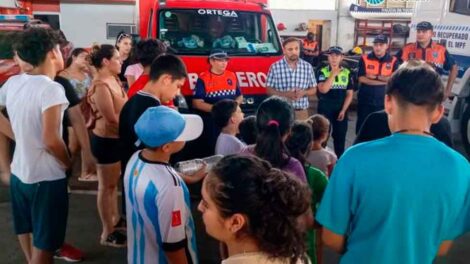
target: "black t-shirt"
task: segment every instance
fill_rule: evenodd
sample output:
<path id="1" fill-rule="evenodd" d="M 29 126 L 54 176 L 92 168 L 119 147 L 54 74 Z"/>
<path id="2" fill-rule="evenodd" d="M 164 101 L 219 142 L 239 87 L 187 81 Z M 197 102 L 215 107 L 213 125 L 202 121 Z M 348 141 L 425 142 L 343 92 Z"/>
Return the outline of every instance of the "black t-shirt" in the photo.
<path id="1" fill-rule="evenodd" d="M 123 82 L 127 82 L 127 78 L 125 76 L 125 72 L 127 68 L 130 64 L 130 58 L 128 58 L 122 62 L 121 71 L 118 76 L 122 83 Z"/>
<path id="2" fill-rule="evenodd" d="M 119 121 L 119 135 L 121 147 L 121 157 L 122 165 L 126 165 L 131 156 L 139 149 L 135 144 L 138 138 L 137 137 L 134 130 L 134 126 L 140 116 L 144 113 L 146 109 L 157 106 L 161 105 L 160 101 L 152 95 L 143 91 L 139 91 L 126 102 L 121 111 Z"/>
<path id="3" fill-rule="evenodd" d="M 80 99 L 77 94 L 69 80 L 65 78 L 60 76 L 56 76 L 54 80 L 56 82 L 60 84 L 64 87 L 65 95 L 69 103 L 68 107 L 64 114 L 62 126 L 63 126 L 63 138 L 66 143 L 68 143 L 68 132 L 67 127 L 71 126 L 70 120 L 68 114 L 68 109 L 73 107 L 79 104 L 81 100 Z"/>
<path id="4" fill-rule="evenodd" d="M 385 111 L 379 111 L 371 114 L 367 117 L 359 131 L 354 142 L 354 144 L 370 141 L 386 137 L 392 135 L 388 125 L 388 117 Z M 451 134 L 451 130 L 449 121 L 445 118 L 441 118 L 439 122 L 431 126 L 430 131 L 434 136 L 438 140 L 442 142 L 448 146 L 452 148 L 453 144 Z"/>

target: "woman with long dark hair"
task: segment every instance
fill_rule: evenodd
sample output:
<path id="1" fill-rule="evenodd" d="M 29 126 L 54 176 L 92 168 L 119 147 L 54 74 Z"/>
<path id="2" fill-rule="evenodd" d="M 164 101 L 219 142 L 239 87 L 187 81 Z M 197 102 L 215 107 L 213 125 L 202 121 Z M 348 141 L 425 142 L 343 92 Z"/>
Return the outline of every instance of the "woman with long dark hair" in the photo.
<path id="1" fill-rule="evenodd" d="M 303 263 L 301 260 L 305 253 L 305 248 L 302 230 L 298 220 L 309 207 L 309 192 L 308 187 L 282 171 L 273 167 L 267 162 L 255 157 L 247 157 L 227 156 L 216 164 L 204 181 L 202 191 L 203 198 L 198 207 L 202 214 L 204 224 L 209 235 L 226 244 L 228 251 L 228 258 L 222 261 L 223 264 L 258 263 L 269 264 Z"/>

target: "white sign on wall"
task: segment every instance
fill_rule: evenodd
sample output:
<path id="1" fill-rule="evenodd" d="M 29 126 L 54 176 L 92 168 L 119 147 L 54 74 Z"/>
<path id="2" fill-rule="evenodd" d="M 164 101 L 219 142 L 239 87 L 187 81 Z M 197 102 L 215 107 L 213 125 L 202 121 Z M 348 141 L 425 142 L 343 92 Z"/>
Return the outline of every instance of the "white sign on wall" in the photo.
<path id="1" fill-rule="evenodd" d="M 445 44 L 449 52 L 453 54 L 462 54 L 466 50 L 470 49 L 470 25 L 457 25 L 453 26 L 449 25 L 435 25 L 434 28 L 434 34 L 433 39 L 440 43 Z"/>

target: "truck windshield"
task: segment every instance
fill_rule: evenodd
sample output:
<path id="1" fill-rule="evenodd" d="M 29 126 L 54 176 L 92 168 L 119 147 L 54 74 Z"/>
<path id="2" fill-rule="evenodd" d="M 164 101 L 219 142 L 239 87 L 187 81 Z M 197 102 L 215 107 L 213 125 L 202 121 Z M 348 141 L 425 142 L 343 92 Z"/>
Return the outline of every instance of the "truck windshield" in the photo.
<path id="1" fill-rule="evenodd" d="M 174 53 L 182 55 L 208 55 L 211 49 L 222 49 L 231 55 L 240 56 L 279 55 L 281 51 L 278 37 L 276 33 L 272 19 L 269 15 L 261 13 L 235 11 L 231 10 L 197 9 L 164 9 L 159 12 L 158 38 L 165 42 Z"/>

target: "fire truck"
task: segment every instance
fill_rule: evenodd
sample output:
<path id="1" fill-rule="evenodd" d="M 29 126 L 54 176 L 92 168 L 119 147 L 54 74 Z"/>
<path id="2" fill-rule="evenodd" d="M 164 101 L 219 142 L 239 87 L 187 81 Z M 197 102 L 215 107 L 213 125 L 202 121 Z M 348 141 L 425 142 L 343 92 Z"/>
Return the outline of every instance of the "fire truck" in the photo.
<path id="1" fill-rule="evenodd" d="M 13 6 L 4 7 L 0 6 L 0 86 L 11 76 L 19 73 L 20 70 L 18 65 L 14 62 L 13 57 L 12 47 L 14 39 L 14 33 L 22 31 L 26 25 L 44 27 L 50 27 L 46 24 L 33 18 L 32 11 L 32 1 L 15 1 Z"/>
<path id="2" fill-rule="evenodd" d="M 225 50 L 231 58 L 228 66 L 228 70 L 235 72 L 240 87 L 244 96 L 243 110 L 247 113 L 254 112 L 258 104 L 266 98 L 266 89 L 267 73 L 271 64 L 282 57 L 282 46 L 270 12 L 267 7 L 267 0 L 247 0 L 243 1 L 229 0 L 158 0 L 139 0 L 138 4 L 139 16 L 139 30 L 141 38 L 157 38 L 165 42 L 168 46 L 170 51 L 182 58 L 188 70 L 188 80 L 182 90 L 182 94 L 186 97 L 186 101 L 190 104 L 198 74 L 209 69 L 208 58 L 211 49 L 216 48 Z"/>
<path id="3" fill-rule="evenodd" d="M 447 117 L 450 121 L 453 134 L 460 134 L 466 151 L 470 156 L 470 6 L 468 0 L 430 0 L 417 2 L 416 9 L 412 17 L 410 35 L 410 41 L 414 41 L 416 37 L 416 24 L 421 21 L 428 21 L 432 23 L 434 27 L 434 35 L 433 39 L 437 42 L 445 45 L 450 54 L 454 57 L 459 67 L 458 76 L 452 88 L 452 96 L 445 102 L 445 106 Z M 447 82 L 447 75 L 441 76 L 445 85 Z"/>

